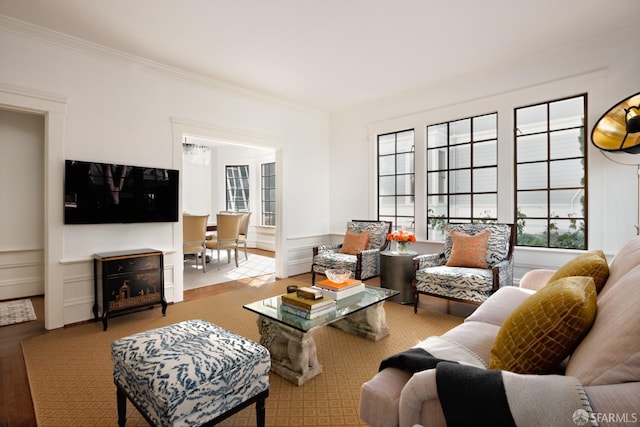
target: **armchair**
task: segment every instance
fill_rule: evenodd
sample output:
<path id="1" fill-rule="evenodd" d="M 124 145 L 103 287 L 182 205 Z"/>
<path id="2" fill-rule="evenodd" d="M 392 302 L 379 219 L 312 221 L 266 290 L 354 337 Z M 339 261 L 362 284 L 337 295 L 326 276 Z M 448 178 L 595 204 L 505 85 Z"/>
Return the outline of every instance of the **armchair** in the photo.
<path id="1" fill-rule="evenodd" d="M 347 234 L 342 244 L 330 244 L 320 245 L 313 248 L 313 258 L 311 271 L 312 277 L 312 284 L 315 284 L 315 274 L 323 274 L 328 269 L 341 268 L 351 270 L 351 277 L 359 280 L 363 280 L 380 275 L 380 252 L 386 248 L 388 244 L 386 237 L 391 231 L 392 223 L 388 221 L 360 220 L 352 220 L 347 223 Z"/>
<path id="2" fill-rule="evenodd" d="M 449 224 L 446 228 L 447 232 L 445 240 L 444 251 L 440 253 L 420 255 L 414 258 L 415 277 L 414 282 L 414 312 L 418 311 L 419 294 L 424 294 L 454 300 L 480 304 L 501 287 L 513 284 L 513 251 L 515 240 L 515 226 L 511 224 L 473 224 L 466 224 Z M 484 242 L 479 242 L 484 237 Z"/>

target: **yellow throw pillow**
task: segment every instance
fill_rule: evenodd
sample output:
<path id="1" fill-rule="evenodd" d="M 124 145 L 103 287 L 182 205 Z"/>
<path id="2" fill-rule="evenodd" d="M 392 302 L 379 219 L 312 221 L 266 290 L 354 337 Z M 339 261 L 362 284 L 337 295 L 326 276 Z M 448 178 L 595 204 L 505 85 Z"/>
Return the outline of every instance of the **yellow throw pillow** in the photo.
<path id="1" fill-rule="evenodd" d="M 341 253 L 355 255 L 360 252 L 366 249 L 369 241 L 369 231 L 364 231 L 360 233 L 353 232 L 352 230 L 347 230 L 343 244 L 339 252 Z"/>
<path id="2" fill-rule="evenodd" d="M 498 333 L 491 351 L 489 369 L 500 369 L 522 374 L 538 374 L 549 373 L 572 352 L 589 330 L 595 318 L 597 306 L 597 296 L 594 282 L 591 277 L 565 277 L 547 285 L 521 303 L 505 320 Z"/>
<path id="3" fill-rule="evenodd" d="M 609 275 L 609 267 L 603 250 L 593 250 L 580 255 L 569 261 L 554 273 L 549 279 L 547 283 L 550 283 L 561 278 L 573 276 L 588 276 L 593 278 L 597 294 L 604 287 Z"/>
<path id="4" fill-rule="evenodd" d="M 456 267 L 482 268 L 486 269 L 488 267 L 486 261 L 486 253 L 490 234 L 488 229 L 474 235 L 470 235 L 454 230 L 451 231 L 452 247 L 450 257 L 446 264 L 447 266 Z"/>

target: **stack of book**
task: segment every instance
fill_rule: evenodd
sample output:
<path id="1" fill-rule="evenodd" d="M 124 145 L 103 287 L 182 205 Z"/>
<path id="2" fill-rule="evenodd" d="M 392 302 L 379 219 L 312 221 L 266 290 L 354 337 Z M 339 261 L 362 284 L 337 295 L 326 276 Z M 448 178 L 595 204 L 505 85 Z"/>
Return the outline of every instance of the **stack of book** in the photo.
<path id="1" fill-rule="evenodd" d="M 321 291 L 324 296 L 337 300 L 349 297 L 359 293 L 365 290 L 365 285 L 360 280 L 348 279 L 342 283 L 335 283 L 328 279 L 316 282 L 315 288 Z"/>
<path id="2" fill-rule="evenodd" d="M 304 287 L 295 292 L 282 295 L 282 300 L 281 309 L 285 312 L 308 319 L 313 319 L 335 311 L 336 305 L 336 300 L 326 296 L 312 288 Z"/>

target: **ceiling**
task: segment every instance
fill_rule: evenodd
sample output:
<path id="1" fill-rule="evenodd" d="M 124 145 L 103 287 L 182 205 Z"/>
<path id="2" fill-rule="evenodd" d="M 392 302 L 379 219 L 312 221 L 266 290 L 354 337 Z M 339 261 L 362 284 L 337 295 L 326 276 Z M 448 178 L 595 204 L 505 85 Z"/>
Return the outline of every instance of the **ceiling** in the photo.
<path id="1" fill-rule="evenodd" d="M 330 112 L 417 89 L 429 88 L 448 80 L 476 74 L 492 65 L 528 58 L 564 46 L 595 40 L 623 28 L 640 24 L 640 0 L 541 0 L 529 1 L 501 0 L 106 0 L 0 0 L 0 14 L 213 79 L 281 98 L 315 109 Z"/>

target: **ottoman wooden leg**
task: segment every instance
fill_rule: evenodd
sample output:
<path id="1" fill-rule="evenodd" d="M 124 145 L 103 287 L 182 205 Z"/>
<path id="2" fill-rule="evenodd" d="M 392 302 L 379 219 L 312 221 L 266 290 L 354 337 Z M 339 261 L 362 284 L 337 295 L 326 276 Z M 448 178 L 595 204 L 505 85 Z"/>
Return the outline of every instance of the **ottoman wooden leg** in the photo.
<path id="1" fill-rule="evenodd" d="M 119 427 L 124 427 L 126 423 L 126 397 L 123 391 L 117 386 L 117 403 L 118 419 L 118 423 Z"/>
<path id="2" fill-rule="evenodd" d="M 264 398 L 257 400 L 256 405 L 257 427 L 265 427 L 265 400 Z"/>

